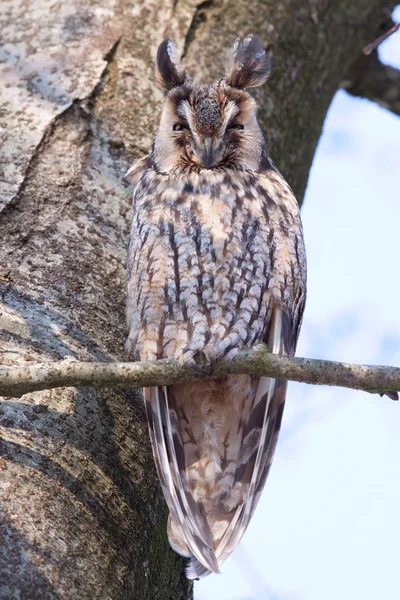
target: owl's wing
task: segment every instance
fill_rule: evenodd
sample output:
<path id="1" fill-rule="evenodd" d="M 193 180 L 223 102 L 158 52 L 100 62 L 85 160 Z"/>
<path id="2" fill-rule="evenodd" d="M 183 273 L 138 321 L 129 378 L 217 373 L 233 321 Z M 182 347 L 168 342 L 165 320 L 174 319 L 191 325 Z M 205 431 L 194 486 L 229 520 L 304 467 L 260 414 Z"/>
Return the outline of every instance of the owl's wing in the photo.
<path id="1" fill-rule="evenodd" d="M 219 565 L 223 562 L 235 548 L 245 532 L 256 507 L 266 480 L 273 458 L 277 442 L 282 419 L 287 386 L 287 382 L 266 377 L 260 377 L 247 423 L 243 432 L 241 451 L 238 458 L 233 489 L 237 486 L 243 490 L 241 502 L 236 508 L 230 524 L 218 545 L 216 555 Z M 273 314 L 267 344 L 271 352 L 275 354 L 285 354 L 291 340 L 287 339 L 291 332 L 284 328 L 285 315 L 278 307 Z"/>
<path id="2" fill-rule="evenodd" d="M 286 392 L 286 382 L 264 377 L 259 380 L 255 393 L 245 402 L 247 418 L 240 414 L 231 414 L 230 425 L 232 432 L 232 444 L 239 442 L 240 450 L 236 458 L 233 482 L 230 489 L 218 496 L 211 511 L 206 512 L 202 503 L 195 500 L 187 480 L 185 460 L 186 449 L 182 439 L 175 398 L 170 388 L 146 388 L 144 391 L 153 450 L 159 477 L 170 512 L 169 537 L 171 545 L 178 553 L 192 558 L 186 571 L 188 578 L 192 579 L 218 571 L 219 566 L 235 548 L 244 534 L 255 509 L 271 465 L 280 427 Z M 276 309 L 273 314 L 267 342 L 272 353 L 286 354 L 292 343 L 292 330 L 285 326 L 286 319 L 281 309 Z M 222 481 L 229 470 L 229 466 L 216 475 L 216 489 L 218 489 L 218 477 Z M 242 430 L 238 438 L 240 426 Z"/>
<path id="3" fill-rule="evenodd" d="M 173 395 L 167 387 L 144 388 L 144 396 L 148 422 L 154 457 L 159 478 L 170 513 L 169 529 L 171 534 L 171 516 L 173 523 L 178 525 L 179 546 L 173 548 L 178 552 L 189 557 L 194 556 L 209 572 L 218 572 L 218 565 L 213 548 L 213 541 L 206 517 L 202 512 L 201 504 L 195 501 L 186 483 L 184 449 Z M 171 542 L 174 535 L 169 535 Z M 181 539 L 182 532 L 185 537 Z"/>
<path id="4" fill-rule="evenodd" d="M 218 530 L 218 521 L 226 524 L 225 533 L 216 543 L 215 552 L 218 565 L 222 564 L 235 548 L 245 532 L 256 507 L 267 477 L 271 465 L 279 434 L 286 394 L 287 382 L 261 376 L 251 404 L 247 421 L 243 431 L 241 449 L 238 457 L 234 481 L 231 492 L 225 501 L 221 501 L 214 511 L 212 527 Z M 276 309 L 273 314 L 267 342 L 271 353 L 286 354 L 286 350 L 291 344 L 292 332 L 284 325 L 286 318 L 281 309 Z M 206 568 L 203 561 L 199 561 L 197 557 L 191 559 L 186 575 L 192 579 L 208 575 L 211 571 Z M 235 506 L 232 508 L 232 497 L 236 498 Z M 232 421 L 232 428 L 238 425 Z"/>

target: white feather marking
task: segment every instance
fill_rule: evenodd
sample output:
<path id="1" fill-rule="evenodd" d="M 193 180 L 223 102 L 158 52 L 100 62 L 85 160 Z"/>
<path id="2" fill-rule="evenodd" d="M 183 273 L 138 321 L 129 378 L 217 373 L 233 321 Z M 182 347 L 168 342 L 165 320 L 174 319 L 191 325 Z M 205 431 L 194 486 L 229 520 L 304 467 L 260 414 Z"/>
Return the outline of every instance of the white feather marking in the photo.
<path id="1" fill-rule="evenodd" d="M 226 106 L 224 113 L 224 117 L 223 130 L 224 132 L 229 122 L 232 119 L 240 112 L 240 110 L 238 106 L 235 102 L 231 101 L 229 101 Z M 228 187 L 226 193 L 230 195 L 231 196 L 232 195 L 231 191 Z"/>
<path id="2" fill-rule="evenodd" d="M 178 67 L 180 66 L 179 61 L 178 57 L 177 59 L 176 49 L 174 44 L 171 39 L 170 41 L 169 39 L 167 46 L 167 51 L 170 59 L 173 64 Z"/>

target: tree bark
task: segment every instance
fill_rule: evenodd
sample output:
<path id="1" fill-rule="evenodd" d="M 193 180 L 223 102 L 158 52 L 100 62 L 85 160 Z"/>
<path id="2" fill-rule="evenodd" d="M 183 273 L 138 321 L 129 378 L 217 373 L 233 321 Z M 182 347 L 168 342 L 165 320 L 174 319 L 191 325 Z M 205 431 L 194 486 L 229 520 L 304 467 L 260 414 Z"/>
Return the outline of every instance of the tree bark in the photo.
<path id="1" fill-rule="evenodd" d="M 1 326 L 0 350 L 3 365 L 12 366 L 71 357 L 80 360 L 128 360 L 124 352 L 125 260 L 132 192 L 121 181 L 130 163 L 150 149 L 160 112 L 161 96 L 152 83 L 153 62 L 157 46 L 164 37 L 173 36 L 192 75 L 208 81 L 222 75 L 226 51 L 237 35 L 257 32 L 269 47 L 275 62 L 271 82 L 256 92 L 262 122 L 273 158 L 301 200 L 326 111 L 337 88 L 363 47 L 377 36 L 388 5 L 382 0 L 281 0 L 207 0 L 199 4 L 194 0 L 114 0 L 58 2 L 54 0 L 11 0 L 3 5 L 1 31 L 3 36 L 1 106 L 3 138 L 1 146 L 0 262 Z M 0 597 L 5 600 L 87 599 L 186 600 L 192 593 L 184 574 L 184 561 L 168 548 L 166 537 L 166 510 L 155 474 L 140 395 L 136 392 L 66 388 L 27 394 L 20 399 L 3 397 L 0 406 L 0 495 L 2 506 L 0 553 Z"/>

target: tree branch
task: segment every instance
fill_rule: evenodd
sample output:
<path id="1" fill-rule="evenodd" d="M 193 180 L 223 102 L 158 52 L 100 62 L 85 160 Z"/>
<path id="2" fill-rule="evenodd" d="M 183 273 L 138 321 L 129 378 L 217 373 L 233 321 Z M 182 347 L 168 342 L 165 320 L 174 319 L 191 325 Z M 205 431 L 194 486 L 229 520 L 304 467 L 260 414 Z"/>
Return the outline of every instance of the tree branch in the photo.
<path id="1" fill-rule="evenodd" d="M 345 81 L 343 82 L 341 87 L 354 96 L 363 97 L 372 101 L 398 115 L 400 115 L 400 70 L 384 64 L 380 62 L 376 49 L 369 55 L 361 55 L 352 65 Z"/>
<path id="2" fill-rule="evenodd" d="M 400 23 L 393 23 L 391 27 L 383 34 L 376 38 L 374 41 L 363 48 L 363 53 L 366 55 L 370 55 L 373 51 L 377 49 L 378 46 L 390 36 L 392 35 L 400 29 Z"/>
<path id="3" fill-rule="evenodd" d="M 123 363 L 83 362 L 67 360 L 21 367 L 4 368 L 0 369 L 0 394 L 6 396 L 19 397 L 26 393 L 40 390 L 71 386 L 101 388 L 108 387 L 137 388 L 172 384 L 183 381 L 196 381 L 208 376 L 197 373 L 194 369 L 173 358 L 152 362 Z M 230 360 L 221 360 L 217 362 L 213 377 L 237 373 L 258 376 L 270 376 L 276 378 L 320 385 L 329 385 L 356 389 L 374 393 L 386 394 L 393 399 L 398 399 L 398 394 L 392 390 L 400 391 L 400 368 L 385 366 L 370 366 L 350 364 L 314 359 L 284 357 L 269 353 L 264 344 L 259 344 L 251 350 L 242 352 Z M 200 368 L 207 369 L 206 363 L 199 363 Z"/>

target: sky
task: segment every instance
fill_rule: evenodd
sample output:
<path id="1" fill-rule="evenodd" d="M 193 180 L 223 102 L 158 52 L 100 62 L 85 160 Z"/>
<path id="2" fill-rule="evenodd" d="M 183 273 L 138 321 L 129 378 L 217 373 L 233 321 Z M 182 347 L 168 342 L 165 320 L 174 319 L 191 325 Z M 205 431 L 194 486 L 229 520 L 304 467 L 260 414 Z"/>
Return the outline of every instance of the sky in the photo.
<path id="1" fill-rule="evenodd" d="M 273 466 L 257 510 L 241 543 L 222 567 L 222 575 L 212 575 L 195 584 L 195 600 L 377 600 L 400 600 L 399 554 L 400 532 L 400 404 L 379 396 L 345 389 L 293 383 L 289 385 L 282 430 Z M 308 257 L 308 300 L 297 355 L 358 363 L 400 366 L 400 347 L 399 206 L 400 118 L 368 101 L 354 98 L 340 90 L 331 105 L 312 167 L 302 214 Z M 400 68 L 400 32 L 380 46 L 381 61 Z M 400 21 L 399 6 L 392 17 Z"/>

